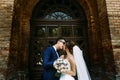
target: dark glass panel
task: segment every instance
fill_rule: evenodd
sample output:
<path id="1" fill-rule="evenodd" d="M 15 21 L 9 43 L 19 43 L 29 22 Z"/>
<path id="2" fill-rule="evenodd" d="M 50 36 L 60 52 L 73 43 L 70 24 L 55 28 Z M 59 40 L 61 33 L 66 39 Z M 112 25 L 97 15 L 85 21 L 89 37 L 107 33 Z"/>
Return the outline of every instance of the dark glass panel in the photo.
<path id="1" fill-rule="evenodd" d="M 83 28 L 79 27 L 74 27 L 74 36 L 78 37 L 82 37 L 83 35 Z"/>
<path id="2" fill-rule="evenodd" d="M 58 36 L 58 27 L 54 27 L 50 26 L 48 28 L 48 37 L 54 37 Z"/>
<path id="3" fill-rule="evenodd" d="M 72 35 L 72 27 L 71 26 L 69 27 L 62 27 L 62 31 L 61 32 L 62 36 L 67 37 L 73 36 Z"/>
<path id="4" fill-rule="evenodd" d="M 36 28 L 36 36 L 43 37 L 45 37 L 45 34 L 46 28 L 43 26 Z"/>

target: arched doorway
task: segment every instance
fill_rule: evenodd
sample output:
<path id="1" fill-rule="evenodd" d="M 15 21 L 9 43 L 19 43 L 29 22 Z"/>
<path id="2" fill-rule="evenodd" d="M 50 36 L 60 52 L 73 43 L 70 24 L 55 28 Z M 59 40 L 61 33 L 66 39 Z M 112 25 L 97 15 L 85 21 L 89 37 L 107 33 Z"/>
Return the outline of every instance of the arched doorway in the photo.
<path id="1" fill-rule="evenodd" d="M 88 51 L 88 46 L 87 25 L 88 27 L 86 17 L 83 9 L 76 1 L 68 0 L 45 0 L 43 1 L 39 1 L 39 2 L 34 9 L 31 19 L 30 34 L 30 51 L 29 55 L 30 75 L 30 79 L 33 80 L 40 80 L 42 75 L 42 57 L 44 49 L 48 46 L 49 46 L 53 45 L 56 39 L 57 38 L 62 36 L 63 37 L 67 40 L 69 40 L 71 39 L 76 41 L 80 46 L 84 53 L 85 58 L 87 63 L 89 63 L 88 65 L 90 65 L 90 63 L 88 62 L 90 57 Z"/>

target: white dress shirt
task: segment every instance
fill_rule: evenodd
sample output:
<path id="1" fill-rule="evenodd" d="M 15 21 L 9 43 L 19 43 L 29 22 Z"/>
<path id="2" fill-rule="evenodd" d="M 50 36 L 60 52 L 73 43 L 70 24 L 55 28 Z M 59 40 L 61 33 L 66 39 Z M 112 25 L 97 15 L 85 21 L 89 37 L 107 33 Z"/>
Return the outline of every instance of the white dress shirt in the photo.
<path id="1" fill-rule="evenodd" d="M 53 48 L 54 48 L 57 55 L 59 58 L 59 55 L 57 51 L 57 49 L 54 45 Z"/>

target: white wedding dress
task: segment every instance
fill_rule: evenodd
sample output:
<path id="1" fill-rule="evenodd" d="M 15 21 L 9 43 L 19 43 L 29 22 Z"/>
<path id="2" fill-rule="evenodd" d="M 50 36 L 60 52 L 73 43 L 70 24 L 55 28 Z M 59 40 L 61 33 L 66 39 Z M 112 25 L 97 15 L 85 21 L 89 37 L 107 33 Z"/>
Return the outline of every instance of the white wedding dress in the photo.
<path id="1" fill-rule="evenodd" d="M 85 62 L 84 59 L 82 51 L 79 47 L 75 45 L 73 48 L 73 55 L 75 60 L 77 73 L 77 78 L 78 76 L 77 80 L 91 80 L 91 78 L 88 70 Z M 61 80 L 76 80 L 70 75 L 62 73 L 60 79 Z M 71 67 L 69 62 L 69 70 L 71 70 Z"/>
<path id="2" fill-rule="evenodd" d="M 75 80 L 74 77 L 71 76 L 71 75 L 63 73 L 62 72 L 59 80 Z M 69 64 L 68 65 L 68 70 L 71 70 L 71 66 L 69 61 L 66 59 L 67 60 Z"/>

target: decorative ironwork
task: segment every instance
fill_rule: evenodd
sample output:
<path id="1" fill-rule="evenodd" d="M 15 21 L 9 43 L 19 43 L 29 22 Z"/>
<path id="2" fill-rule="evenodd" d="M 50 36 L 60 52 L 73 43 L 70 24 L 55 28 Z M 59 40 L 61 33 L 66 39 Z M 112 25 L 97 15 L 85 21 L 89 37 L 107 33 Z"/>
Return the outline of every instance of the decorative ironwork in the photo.
<path id="1" fill-rule="evenodd" d="M 71 17 L 66 14 L 62 12 L 55 12 L 50 14 L 47 15 L 47 17 L 46 15 L 44 19 L 49 20 L 72 20 L 72 17 Z"/>

